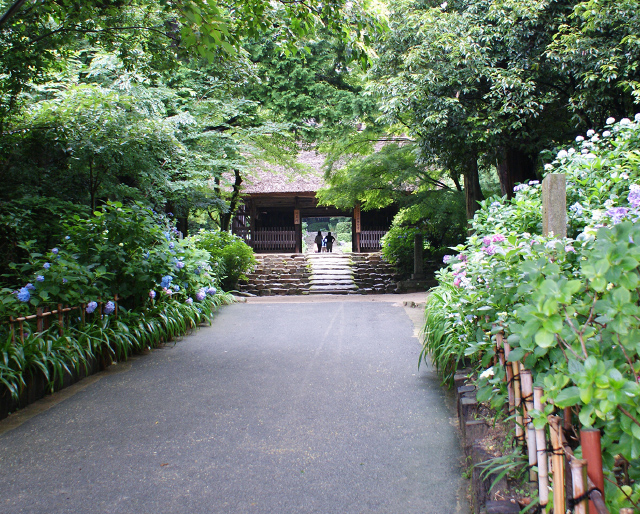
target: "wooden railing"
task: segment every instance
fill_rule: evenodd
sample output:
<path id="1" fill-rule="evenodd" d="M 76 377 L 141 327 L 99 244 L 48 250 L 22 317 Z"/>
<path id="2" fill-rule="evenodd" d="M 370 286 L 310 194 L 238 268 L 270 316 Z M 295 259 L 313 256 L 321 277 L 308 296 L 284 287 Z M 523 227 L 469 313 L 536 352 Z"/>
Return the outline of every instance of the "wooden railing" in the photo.
<path id="1" fill-rule="evenodd" d="M 86 304 L 73 307 L 67 307 L 59 303 L 56 310 L 45 310 L 40 307 L 36 309 L 36 314 L 14 318 L 12 315 L 9 322 L 11 329 L 12 344 L 16 344 L 16 324 L 18 329 L 18 334 L 22 343 L 24 343 L 25 332 L 23 323 L 35 320 L 36 324 L 35 330 L 37 333 L 43 332 L 50 327 L 53 316 L 57 317 L 58 330 L 61 336 L 64 332 L 65 317 L 69 312 L 77 311 L 82 322 L 85 323 L 86 309 Z M 118 311 L 118 295 L 113 299 L 114 307 L 114 317 L 117 317 Z M 99 302 L 95 310 L 96 314 L 101 314 L 103 309 L 103 302 Z"/>
<path id="2" fill-rule="evenodd" d="M 360 245 L 361 249 L 366 250 L 372 250 L 376 251 L 381 249 L 381 244 L 380 239 L 386 234 L 387 230 L 363 230 L 360 234 Z"/>
<path id="3" fill-rule="evenodd" d="M 276 227 L 274 228 L 262 228 L 254 230 L 254 235 L 253 246 L 254 250 L 271 251 L 276 251 L 293 252 L 295 249 L 295 230 L 292 228 L 286 228 Z"/>

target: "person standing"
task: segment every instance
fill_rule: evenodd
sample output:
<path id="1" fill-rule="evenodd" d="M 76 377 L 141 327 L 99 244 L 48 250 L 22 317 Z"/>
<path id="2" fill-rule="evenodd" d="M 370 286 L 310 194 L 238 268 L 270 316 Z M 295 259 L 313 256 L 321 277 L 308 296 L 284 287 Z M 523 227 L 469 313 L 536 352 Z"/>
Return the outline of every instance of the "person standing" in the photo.
<path id="1" fill-rule="evenodd" d="M 336 238 L 331 235 L 331 231 L 330 233 L 329 231 L 325 239 L 327 251 L 330 252 L 332 252 L 332 246 L 335 239 Z"/>
<path id="2" fill-rule="evenodd" d="M 317 246 L 317 251 L 319 254 L 322 250 L 323 238 L 321 231 L 318 231 L 318 233 L 316 237 L 315 238 L 315 242 Z"/>

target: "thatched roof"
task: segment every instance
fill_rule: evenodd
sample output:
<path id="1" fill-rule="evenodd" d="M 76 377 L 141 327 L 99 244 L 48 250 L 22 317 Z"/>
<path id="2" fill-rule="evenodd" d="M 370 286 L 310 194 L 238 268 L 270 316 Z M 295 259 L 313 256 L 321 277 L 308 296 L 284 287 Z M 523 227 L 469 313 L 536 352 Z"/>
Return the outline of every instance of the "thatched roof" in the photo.
<path id="1" fill-rule="evenodd" d="M 297 161 L 306 167 L 304 171 L 296 172 L 287 169 L 283 166 L 265 165 L 255 169 L 250 176 L 245 177 L 243 191 L 248 194 L 289 193 L 314 193 L 326 185 L 323 177 L 322 166 L 324 162 L 324 156 L 312 151 L 300 151 Z"/>

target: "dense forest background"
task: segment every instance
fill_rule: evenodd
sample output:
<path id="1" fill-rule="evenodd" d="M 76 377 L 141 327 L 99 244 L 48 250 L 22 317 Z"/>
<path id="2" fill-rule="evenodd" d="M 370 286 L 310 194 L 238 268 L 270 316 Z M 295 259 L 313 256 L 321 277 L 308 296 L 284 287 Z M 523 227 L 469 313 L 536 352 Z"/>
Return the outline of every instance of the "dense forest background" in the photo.
<path id="1" fill-rule="evenodd" d="M 397 202 L 408 209 L 401 222 L 413 226 L 433 217 L 434 206 L 445 204 L 472 217 L 480 199 L 493 194 L 512 195 L 514 184 L 537 178 L 554 150 L 588 129 L 604 127 L 606 118 L 628 116 L 637 110 L 640 69 L 638 2 L 553 1 L 416 1 L 307 3 L 280 1 L 223 2 L 151 0 L 12 2 L 0 1 L 0 42 L 4 50 L 0 62 L 0 209 L 5 215 L 32 207 L 89 213 L 107 201 L 137 200 L 177 216 L 179 229 L 185 233 L 201 227 L 228 229 L 231 218 L 241 201 L 242 185 L 259 161 L 286 164 L 293 173 L 303 173 L 295 159 L 297 149 L 310 146 L 327 155 L 326 172 L 330 187 L 322 193 L 323 201 L 347 207 L 360 203 L 365 210 Z"/>

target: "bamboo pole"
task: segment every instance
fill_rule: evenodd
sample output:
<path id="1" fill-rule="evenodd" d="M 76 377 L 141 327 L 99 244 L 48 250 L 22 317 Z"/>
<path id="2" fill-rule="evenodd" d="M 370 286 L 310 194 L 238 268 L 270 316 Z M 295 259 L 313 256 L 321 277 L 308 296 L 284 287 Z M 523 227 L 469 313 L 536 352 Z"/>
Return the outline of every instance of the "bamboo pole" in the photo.
<path id="1" fill-rule="evenodd" d="M 511 349 L 509 344 L 503 340 L 505 367 L 506 376 L 507 384 L 508 398 L 509 414 L 513 415 L 515 411 L 515 397 L 513 387 L 513 371 L 512 367 L 508 361 L 508 357 Z"/>
<path id="2" fill-rule="evenodd" d="M 579 459 L 571 459 L 571 469 L 573 488 L 573 497 L 578 498 L 585 497 L 587 480 L 586 467 L 586 461 Z M 586 498 L 574 506 L 574 514 L 588 514 L 588 502 Z"/>
<path id="3" fill-rule="evenodd" d="M 544 428 L 535 428 L 536 442 L 536 447 L 538 467 L 538 480 L 540 504 L 542 509 L 547 507 L 549 495 L 548 470 L 548 462 L 546 452 L 546 440 Z M 543 391 L 542 387 L 534 387 L 534 409 L 543 413 L 544 407 L 542 401 Z"/>
<path id="4" fill-rule="evenodd" d="M 595 507 L 595 514 L 610 514 L 606 506 L 602 495 L 595 485 L 587 475 L 587 484 L 588 488 L 591 492 L 589 496 Z M 563 443 L 565 454 L 570 464 L 575 458 L 571 449 L 564 438 L 564 434 L 562 434 L 563 439 Z"/>
<path id="5" fill-rule="evenodd" d="M 591 429 L 583 428 L 580 433 L 583 458 L 587 461 L 587 474 L 589 478 L 600 492 L 604 500 L 604 480 L 602 464 L 601 439 L 601 435 L 599 429 Z M 596 512 L 596 506 L 591 499 L 589 503 L 589 508 L 591 512 Z"/>
<path id="6" fill-rule="evenodd" d="M 512 362 L 511 364 L 513 372 L 513 386 L 515 399 L 514 404 L 515 409 L 516 435 L 516 439 L 519 444 L 523 446 L 524 444 L 524 440 L 523 417 L 521 408 L 522 404 L 522 399 L 520 379 L 520 362 Z"/>
<path id="7" fill-rule="evenodd" d="M 525 407 L 526 407 L 526 413 L 524 421 L 527 429 L 527 447 L 529 463 L 529 476 L 530 482 L 538 482 L 537 473 L 533 468 L 537 463 L 536 438 L 535 430 L 530 413 L 533 409 L 533 382 L 531 372 L 528 370 L 522 369 L 520 374 L 521 378 L 522 393 Z"/>
<path id="8" fill-rule="evenodd" d="M 554 512 L 566 512 L 565 499 L 565 480 L 564 457 L 564 451 L 562 442 L 561 431 L 560 418 L 556 416 L 549 416 L 548 420 L 550 425 L 550 437 L 553 451 L 552 458 L 553 488 L 554 508 Z"/>

